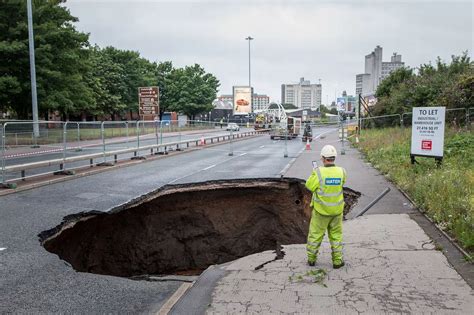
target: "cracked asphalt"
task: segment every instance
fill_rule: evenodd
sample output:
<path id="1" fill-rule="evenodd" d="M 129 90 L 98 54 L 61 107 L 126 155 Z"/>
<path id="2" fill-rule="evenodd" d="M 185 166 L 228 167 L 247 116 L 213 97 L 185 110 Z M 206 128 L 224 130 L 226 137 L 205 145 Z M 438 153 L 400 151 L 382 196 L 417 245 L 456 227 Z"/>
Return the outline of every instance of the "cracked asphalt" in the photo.
<path id="1" fill-rule="evenodd" d="M 68 181 L 0 197 L 0 313 L 146 313 L 158 311 L 163 304 L 179 287 L 181 282 L 177 281 L 155 282 L 131 280 L 130 279 L 77 272 L 56 256 L 46 251 L 40 244 L 37 237 L 38 233 L 58 225 L 66 215 L 92 210 L 105 211 L 164 185 L 171 183 L 181 183 L 220 179 L 267 177 L 279 177 L 280 173 L 305 145 L 297 139 L 288 142 L 289 158 L 283 158 L 284 141 L 271 141 L 268 135 L 233 142 L 234 156 L 228 156 L 229 145 L 225 144 L 162 158 Z M 328 131 L 322 128 L 319 132 Z"/>
<path id="2" fill-rule="evenodd" d="M 346 267 L 333 271 L 331 260 L 330 249 L 326 236 L 315 268 L 307 266 L 305 244 L 284 246 L 285 257 L 275 260 L 276 251 L 268 251 L 242 258 L 230 263 L 210 267 L 173 307 L 171 314 L 183 314 L 191 311 L 196 314 L 250 313 L 293 314 L 383 314 L 391 313 L 435 314 L 469 314 L 474 309 L 473 266 L 463 258 L 462 254 L 425 218 L 414 207 L 395 186 L 363 159 L 356 149 L 350 148 L 346 145 L 346 154 L 338 157 L 335 163 L 346 168 L 348 175 L 347 186 L 362 193 L 357 205 L 348 216 L 350 220 L 344 221 L 344 252 Z M 341 146 L 336 133 L 329 133 L 322 140 L 312 141 L 312 151 L 303 151 L 287 171 L 284 176 L 306 179 L 311 171 L 311 160 L 319 160 L 319 151 L 324 144 L 334 144 L 339 150 Z M 388 186 L 392 190 L 362 217 L 351 220 L 359 211 Z M 323 269 L 328 274 L 321 283 L 316 283 L 309 271 Z M 260 270 L 254 268 L 265 264 Z"/>

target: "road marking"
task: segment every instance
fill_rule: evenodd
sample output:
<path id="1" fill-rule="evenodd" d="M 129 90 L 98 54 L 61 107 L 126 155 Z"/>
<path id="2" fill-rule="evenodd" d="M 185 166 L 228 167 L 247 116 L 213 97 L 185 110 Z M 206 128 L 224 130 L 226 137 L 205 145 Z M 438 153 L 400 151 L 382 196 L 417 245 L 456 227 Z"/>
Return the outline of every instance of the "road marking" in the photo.
<path id="1" fill-rule="evenodd" d="M 216 166 L 216 164 L 209 166 L 201 170 L 204 170 L 202 171 L 208 170 Z"/>
<path id="2" fill-rule="evenodd" d="M 6 250 L 7 248 L 0 247 L 0 251 Z"/>
<path id="3" fill-rule="evenodd" d="M 246 152 L 241 154 L 238 156 L 243 156 L 247 154 Z"/>
<path id="4" fill-rule="evenodd" d="M 178 289 L 165 303 L 158 312 L 157 315 L 164 315 L 169 314 L 172 308 L 187 291 L 189 289 L 192 287 L 193 283 L 183 283 Z"/>
<path id="5" fill-rule="evenodd" d="M 258 148 L 264 148 L 266 146 L 264 145 L 263 145 Z"/>

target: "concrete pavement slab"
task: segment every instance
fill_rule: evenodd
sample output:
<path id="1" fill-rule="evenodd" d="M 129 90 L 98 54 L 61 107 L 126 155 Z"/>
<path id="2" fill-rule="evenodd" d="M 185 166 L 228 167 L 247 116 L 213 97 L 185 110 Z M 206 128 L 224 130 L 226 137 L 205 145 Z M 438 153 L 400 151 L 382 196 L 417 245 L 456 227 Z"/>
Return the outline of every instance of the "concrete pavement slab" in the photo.
<path id="1" fill-rule="evenodd" d="M 266 264 L 260 271 L 254 268 L 264 260 L 273 258 L 274 254 L 270 251 L 245 257 L 222 267 L 228 274 L 217 282 L 212 294 L 212 300 L 207 310 L 208 314 L 237 313 L 245 312 L 250 313 L 347 314 L 352 313 L 422 313 L 465 314 L 470 313 L 474 308 L 474 292 L 447 261 L 446 257 L 432 246 L 430 239 L 416 223 L 406 214 L 379 214 L 344 222 L 346 266 L 338 270 L 333 270 L 330 258 L 330 246 L 325 239 L 317 265 L 313 268 L 306 265 L 305 245 L 294 245 L 284 246 L 285 255 L 282 259 Z M 308 270 L 324 269 L 328 274 L 321 283 L 315 283 Z"/>

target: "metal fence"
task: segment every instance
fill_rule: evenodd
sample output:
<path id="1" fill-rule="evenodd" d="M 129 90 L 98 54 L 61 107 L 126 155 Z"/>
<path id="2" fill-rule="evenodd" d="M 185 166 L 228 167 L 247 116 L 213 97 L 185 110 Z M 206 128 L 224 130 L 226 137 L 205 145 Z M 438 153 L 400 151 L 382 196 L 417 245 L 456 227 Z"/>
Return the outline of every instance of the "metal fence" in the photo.
<path id="1" fill-rule="evenodd" d="M 77 122 L 73 121 L 61 122 L 42 121 L 35 123 L 31 121 L 0 121 L 1 183 L 3 187 L 8 183 L 49 174 L 72 174 L 76 169 L 98 165 L 112 165 L 122 160 L 141 159 L 148 155 L 165 154 L 172 150 L 181 150 L 187 147 L 233 139 L 256 133 L 248 130 L 226 130 L 226 126 L 219 123 L 206 121 L 115 121 L 93 122 Z M 35 136 L 33 126 L 38 125 L 39 133 Z"/>
<path id="2" fill-rule="evenodd" d="M 395 114 L 360 118 L 359 121 L 361 129 L 378 128 L 382 128 L 399 126 L 404 127 L 411 127 L 412 123 L 412 112 L 408 112 L 401 114 Z M 473 122 L 474 118 L 474 108 L 453 108 L 451 109 L 446 109 L 445 122 L 446 126 L 455 127 L 459 128 L 462 127 L 470 128 Z"/>

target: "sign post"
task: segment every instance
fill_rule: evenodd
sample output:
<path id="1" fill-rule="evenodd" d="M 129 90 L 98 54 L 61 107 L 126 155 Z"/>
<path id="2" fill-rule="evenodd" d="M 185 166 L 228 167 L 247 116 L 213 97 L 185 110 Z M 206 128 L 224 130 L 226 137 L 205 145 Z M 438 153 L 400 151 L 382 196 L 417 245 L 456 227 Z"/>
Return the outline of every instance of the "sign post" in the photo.
<path id="1" fill-rule="evenodd" d="M 155 86 L 153 87 L 138 87 L 139 107 L 139 114 L 141 120 L 150 120 L 152 121 L 159 117 L 159 88 Z"/>
<path id="2" fill-rule="evenodd" d="M 439 163 L 441 163 L 443 158 L 444 142 L 445 116 L 445 107 L 414 107 L 412 114 L 412 132 L 410 157 L 412 165 L 416 162 L 415 157 L 417 156 L 434 158 Z"/>

